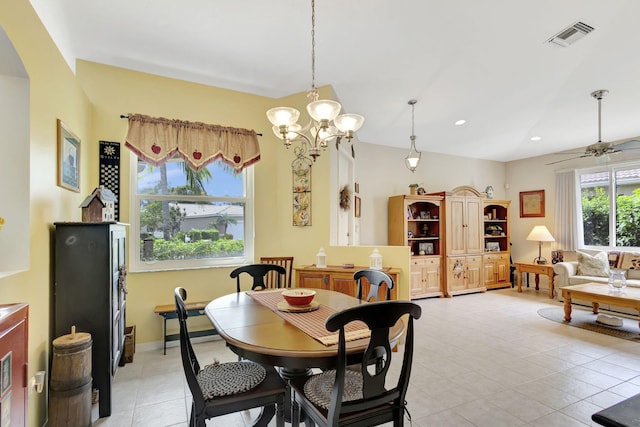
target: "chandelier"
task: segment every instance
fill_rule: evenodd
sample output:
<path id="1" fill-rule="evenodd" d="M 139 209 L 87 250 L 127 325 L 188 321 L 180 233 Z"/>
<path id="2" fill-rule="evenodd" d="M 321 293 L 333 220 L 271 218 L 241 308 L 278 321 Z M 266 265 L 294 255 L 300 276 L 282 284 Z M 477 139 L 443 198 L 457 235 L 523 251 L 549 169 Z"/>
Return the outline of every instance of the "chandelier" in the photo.
<path id="1" fill-rule="evenodd" d="M 417 100 L 413 99 L 408 101 L 408 104 L 411 105 L 412 111 L 412 129 L 410 138 L 411 142 L 411 146 L 410 150 L 408 154 L 405 158 L 405 164 L 408 169 L 412 172 L 414 172 L 418 165 L 421 157 L 421 152 L 417 151 L 415 147 L 415 141 L 416 137 L 414 133 L 414 110 Z"/>
<path id="2" fill-rule="evenodd" d="M 306 95 L 311 101 L 307 106 L 307 111 L 312 120 L 304 129 L 297 122 L 301 113 L 296 109 L 289 107 L 278 107 L 270 109 L 266 113 L 269 120 L 272 124 L 272 128 L 276 136 L 284 141 L 284 145 L 288 148 L 295 140 L 308 145 L 308 152 L 314 162 L 323 150 L 327 148 L 328 142 L 337 137 L 338 144 L 341 138 L 346 138 L 349 142 L 354 137 L 354 133 L 361 127 L 364 121 L 364 117 L 357 114 L 339 114 L 342 107 L 338 102 L 331 100 L 319 100 L 318 90 L 315 85 L 315 0 L 311 0 L 312 15 L 311 20 L 311 31 L 312 75 L 311 88 Z M 309 135 L 305 134 L 308 130 Z"/>

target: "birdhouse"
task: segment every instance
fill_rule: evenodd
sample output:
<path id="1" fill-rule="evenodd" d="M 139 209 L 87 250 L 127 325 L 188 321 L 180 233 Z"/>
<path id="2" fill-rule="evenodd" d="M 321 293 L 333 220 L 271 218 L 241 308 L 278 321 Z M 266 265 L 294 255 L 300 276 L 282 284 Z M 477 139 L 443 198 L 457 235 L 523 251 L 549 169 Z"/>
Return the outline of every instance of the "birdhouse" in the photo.
<path id="1" fill-rule="evenodd" d="M 82 209 L 82 222 L 115 222 L 115 204 L 116 198 L 112 191 L 102 186 L 101 187 L 94 189 L 92 193 L 84 200 L 80 206 Z"/>

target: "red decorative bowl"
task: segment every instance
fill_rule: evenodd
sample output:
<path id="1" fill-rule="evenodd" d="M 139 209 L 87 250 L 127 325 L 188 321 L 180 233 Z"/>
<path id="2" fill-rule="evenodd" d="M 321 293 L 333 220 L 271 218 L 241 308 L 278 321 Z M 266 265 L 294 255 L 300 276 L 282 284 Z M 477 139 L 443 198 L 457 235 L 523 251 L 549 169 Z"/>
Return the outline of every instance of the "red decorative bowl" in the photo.
<path id="1" fill-rule="evenodd" d="M 315 297 L 316 291 L 309 289 L 289 289 L 282 292 L 283 296 L 289 305 L 294 306 L 300 306 L 309 305 Z"/>

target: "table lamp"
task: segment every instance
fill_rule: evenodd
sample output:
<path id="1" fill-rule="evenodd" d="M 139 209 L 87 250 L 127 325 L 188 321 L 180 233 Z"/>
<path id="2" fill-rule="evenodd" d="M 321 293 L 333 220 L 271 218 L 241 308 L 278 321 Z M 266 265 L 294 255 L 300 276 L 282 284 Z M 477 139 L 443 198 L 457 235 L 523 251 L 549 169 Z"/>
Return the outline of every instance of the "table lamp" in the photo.
<path id="1" fill-rule="evenodd" d="M 534 227 L 526 239 L 530 241 L 538 241 L 539 250 L 539 254 L 537 258 L 535 258 L 533 262 L 539 264 L 546 264 L 547 260 L 541 256 L 541 248 L 542 242 L 554 242 L 555 239 L 544 225 L 539 225 Z"/>

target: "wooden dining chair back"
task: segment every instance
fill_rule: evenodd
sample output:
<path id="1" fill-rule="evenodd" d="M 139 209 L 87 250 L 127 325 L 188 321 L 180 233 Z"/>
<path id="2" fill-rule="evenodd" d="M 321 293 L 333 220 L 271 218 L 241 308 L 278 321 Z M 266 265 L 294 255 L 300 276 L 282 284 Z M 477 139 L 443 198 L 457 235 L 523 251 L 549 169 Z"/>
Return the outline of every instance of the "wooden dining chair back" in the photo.
<path id="1" fill-rule="evenodd" d="M 277 427 L 284 427 L 284 402 L 291 397 L 287 386 L 273 367 L 267 367 L 250 361 L 221 363 L 216 363 L 201 368 L 191 343 L 187 327 L 186 290 L 180 286 L 174 289 L 175 300 L 180 329 L 180 349 L 183 368 L 189 389 L 192 395 L 192 404 L 189 427 L 205 427 L 207 419 L 259 407 L 264 407 L 256 425 L 266 426 L 276 413 Z"/>
<path id="2" fill-rule="evenodd" d="M 369 292 L 365 300 L 369 301 L 373 300 L 378 302 L 379 296 L 379 291 L 382 286 L 386 286 L 386 291 L 385 295 L 387 300 L 391 300 L 391 290 L 394 286 L 394 281 L 390 275 L 380 270 L 370 269 L 362 269 L 354 273 L 354 280 L 356 280 L 357 286 L 357 290 L 356 295 L 358 299 L 362 299 L 363 288 L 362 279 L 365 278 L 370 284 Z"/>
<path id="3" fill-rule="evenodd" d="M 283 283 L 283 287 L 290 288 L 292 283 L 292 270 L 294 257 L 260 257 L 260 263 L 265 264 L 274 264 L 282 266 L 286 272 Z M 273 288 L 277 282 L 277 272 L 269 272 L 265 281 L 268 288 Z"/>
<path id="4" fill-rule="evenodd" d="M 421 317 L 421 307 L 408 301 L 383 301 L 359 305 L 331 315 L 326 322 L 326 329 L 332 332 L 339 331 L 338 353 L 335 370 L 330 370 L 301 381 L 291 381 L 295 392 L 295 401 L 301 407 L 294 410 L 294 425 L 299 425 L 299 408 L 315 423 L 322 426 L 373 426 L 393 421 L 394 426 L 402 426 L 404 421 L 405 401 L 412 364 L 414 340 L 413 320 Z M 347 369 L 347 357 L 345 325 L 356 320 L 364 322 L 371 331 L 371 336 L 358 373 Z M 408 315 L 402 367 L 397 382 L 393 388 L 386 389 L 385 384 L 391 361 L 391 344 L 389 340 L 389 331 L 403 315 Z M 378 348 L 384 349 L 386 355 L 384 367 L 380 372 L 372 371 L 366 361 L 371 359 Z"/>
<path id="5" fill-rule="evenodd" d="M 268 287 L 265 279 L 268 277 L 269 273 L 273 272 L 277 277 L 273 288 L 282 288 L 282 280 L 286 273 L 285 267 L 275 264 L 264 264 L 252 264 L 239 267 L 235 269 L 230 273 L 230 277 L 236 279 L 237 283 L 237 292 L 241 292 L 241 274 L 247 274 L 252 277 L 253 282 L 252 285 L 251 290 L 262 290 Z"/>

